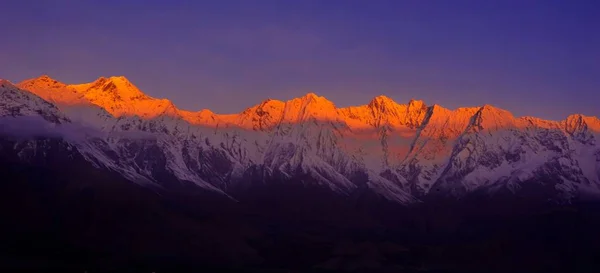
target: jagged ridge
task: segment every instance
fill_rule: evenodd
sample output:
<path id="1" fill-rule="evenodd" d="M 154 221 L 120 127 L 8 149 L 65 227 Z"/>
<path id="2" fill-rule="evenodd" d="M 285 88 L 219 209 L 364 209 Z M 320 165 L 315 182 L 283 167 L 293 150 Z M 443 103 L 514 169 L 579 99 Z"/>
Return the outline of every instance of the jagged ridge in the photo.
<path id="1" fill-rule="evenodd" d="M 131 168 L 126 173 L 142 176 L 157 183 L 171 179 L 188 182 L 225 191 L 242 185 L 259 169 L 271 179 L 288 180 L 306 175 L 303 183 L 321 185 L 343 194 L 349 194 L 365 187 L 388 199 L 400 202 L 411 202 L 417 197 L 438 192 L 458 196 L 477 190 L 497 191 L 503 189 L 517 191 L 522 182 L 538 183 L 558 191 L 569 199 L 583 191 L 597 191 L 600 178 L 599 152 L 596 140 L 600 131 L 600 119 L 573 114 L 563 121 L 550 121 L 527 117 L 517 118 L 507 111 L 488 105 L 450 110 L 437 105 L 427 106 L 421 101 L 412 100 L 407 104 L 399 104 L 384 96 L 378 96 L 366 105 L 338 108 L 330 101 L 313 93 L 288 101 L 266 100 L 237 114 L 221 115 L 208 110 L 193 112 L 178 109 L 172 102 L 147 96 L 124 77 L 100 78 L 90 84 L 66 85 L 45 76 L 39 78 L 21 82 L 18 86 L 55 104 L 72 119 L 94 124 L 98 129 L 112 136 L 100 140 L 104 147 L 90 154 L 90 158 L 98 158 L 108 153 Z M 100 118 L 83 117 L 79 112 L 65 110 L 75 105 L 100 108 L 95 116 Z M 125 132 L 148 132 L 155 138 L 142 141 L 123 136 Z M 104 157 L 104 165 L 118 166 Z"/>

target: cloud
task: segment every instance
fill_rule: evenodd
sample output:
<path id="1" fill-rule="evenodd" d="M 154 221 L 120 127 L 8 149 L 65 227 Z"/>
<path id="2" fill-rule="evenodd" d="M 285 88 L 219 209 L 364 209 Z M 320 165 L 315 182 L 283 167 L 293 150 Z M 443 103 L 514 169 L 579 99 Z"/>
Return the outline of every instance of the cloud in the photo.
<path id="1" fill-rule="evenodd" d="M 61 137 L 61 135 L 54 127 L 57 125 L 50 123 L 39 116 L 22 116 L 18 117 L 0 117 L 0 135 L 12 137 L 22 138 L 43 137 L 41 136 L 50 137 Z"/>
<path id="2" fill-rule="evenodd" d="M 105 138 L 109 136 L 115 138 L 125 138 L 131 140 L 151 140 L 156 139 L 156 135 L 148 132 L 138 131 L 130 131 L 112 132 L 109 134 L 98 129 L 78 123 L 73 123 L 57 124 L 51 123 L 38 116 L 21 116 L 19 117 L 0 117 L 0 137 L 9 137 L 23 139 L 29 139 L 42 137 L 55 138 L 60 138 L 72 142 L 79 142 L 94 138 Z"/>

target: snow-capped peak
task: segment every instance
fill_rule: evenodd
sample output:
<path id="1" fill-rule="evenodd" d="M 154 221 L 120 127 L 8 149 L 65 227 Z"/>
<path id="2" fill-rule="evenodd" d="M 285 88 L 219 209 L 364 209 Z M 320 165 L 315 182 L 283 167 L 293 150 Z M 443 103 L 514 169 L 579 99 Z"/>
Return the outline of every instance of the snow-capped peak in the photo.
<path id="1" fill-rule="evenodd" d="M 114 76 L 107 78 L 101 77 L 92 83 L 92 84 L 88 89 L 84 91 L 89 99 L 93 100 L 97 97 L 108 96 L 113 96 L 117 99 L 128 101 L 150 99 L 150 97 L 145 94 L 123 76 Z"/>
<path id="2" fill-rule="evenodd" d="M 0 79 L 0 117 L 11 116 L 11 117 L 26 116 L 30 116 L 41 117 L 51 123 L 57 124 L 69 121 L 54 105 L 35 95 L 20 89 L 7 80 Z"/>
<path id="3" fill-rule="evenodd" d="M 509 112 L 505 110 L 494 107 L 490 105 L 486 104 L 479 109 L 472 118 L 470 126 L 475 130 L 497 130 L 506 128 L 515 127 L 516 125 L 514 116 Z"/>
<path id="4" fill-rule="evenodd" d="M 596 132 L 600 132 L 600 120 L 596 117 L 587 116 L 579 114 L 574 114 L 569 116 L 563 121 L 565 128 L 569 133 L 573 133 L 577 131 L 591 130 Z"/>
<path id="5" fill-rule="evenodd" d="M 369 104 L 368 105 L 374 108 L 380 108 L 384 107 L 388 105 L 393 105 L 398 104 L 390 98 L 384 95 L 380 95 L 375 97 L 369 102 Z"/>
<path id="6" fill-rule="evenodd" d="M 41 76 L 36 78 L 25 80 L 17 85 L 20 87 L 26 89 L 54 89 L 63 88 L 67 85 L 63 83 L 54 79 L 47 75 L 43 75 Z"/>
<path id="7" fill-rule="evenodd" d="M 316 95 L 317 94 L 311 92 L 301 97 L 290 100 L 285 103 L 283 115 L 283 122 L 295 123 L 307 121 L 307 119 L 328 120 L 336 120 L 337 116 L 336 107 L 333 103 L 324 97 Z"/>
<path id="8" fill-rule="evenodd" d="M 411 99 L 408 104 L 409 108 L 419 109 L 424 107 L 426 106 L 424 102 L 421 100 L 419 100 Z"/>
<path id="9" fill-rule="evenodd" d="M 8 92 L 13 89 L 17 88 L 16 86 L 12 84 L 9 80 L 4 79 L 0 79 L 0 87 L 2 92 Z"/>

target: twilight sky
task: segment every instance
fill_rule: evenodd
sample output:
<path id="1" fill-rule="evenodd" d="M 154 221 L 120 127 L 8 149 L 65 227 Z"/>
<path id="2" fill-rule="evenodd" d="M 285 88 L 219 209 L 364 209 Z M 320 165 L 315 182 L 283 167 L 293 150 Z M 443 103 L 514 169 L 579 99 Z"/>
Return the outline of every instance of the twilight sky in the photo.
<path id="1" fill-rule="evenodd" d="M 512 111 L 516 116 L 529 115 L 552 119 L 562 119 L 572 112 L 600 116 L 600 2 L 583 0 L 512 1 L 412 0 L 373 1 L 331 0 L 259 0 L 169 1 L 147 0 L 4 0 L 0 6 L 0 77 L 15 82 L 45 74 L 67 83 L 89 82 L 101 76 L 124 75 L 150 96 L 170 98 L 179 108 L 190 110 L 209 108 L 218 113 L 238 112 L 267 98 L 286 100 L 312 91 L 328 98 L 340 106 L 366 104 L 374 96 L 384 94 L 402 104 L 413 98 L 424 100 L 428 105 L 436 103 L 449 108 L 490 104 Z"/>

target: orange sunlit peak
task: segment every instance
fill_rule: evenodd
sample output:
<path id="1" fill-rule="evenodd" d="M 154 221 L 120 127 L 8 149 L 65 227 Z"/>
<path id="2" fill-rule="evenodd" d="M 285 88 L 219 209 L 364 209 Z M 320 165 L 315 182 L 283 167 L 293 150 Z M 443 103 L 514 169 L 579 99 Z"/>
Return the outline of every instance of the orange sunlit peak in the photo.
<path id="1" fill-rule="evenodd" d="M 114 80 L 124 82 L 131 82 L 126 77 L 121 75 L 122 76 L 113 76 L 109 77 L 109 80 L 113 80 L 114 82 Z"/>
<path id="2" fill-rule="evenodd" d="M 397 103 L 394 100 L 387 96 L 383 95 L 379 95 L 375 97 L 371 100 L 371 103 Z"/>
<path id="3" fill-rule="evenodd" d="M 285 103 L 279 100 L 269 98 L 264 100 L 259 104 L 261 105 L 265 105 L 275 103 Z"/>
<path id="4" fill-rule="evenodd" d="M 316 94 L 317 93 L 312 92 L 309 92 L 302 97 L 307 98 L 318 98 L 321 97 Z"/>
<path id="5" fill-rule="evenodd" d="M 394 100 L 389 97 L 385 95 L 381 94 L 382 95 L 379 95 L 375 97 L 374 98 L 374 99 L 381 100 L 389 100 L 393 101 Z"/>
<path id="6" fill-rule="evenodd" d="M 48 75 L 47 74 L 43 74 L 36 78 L 34 78 L 27 80 L 26 80 L 22 82 L 37 83 L 41 83 L 54 82 L 58 83 L 59 82 Z"/>
<path id="7" fill-rule="evenodd" d="M 416 106 L 424 106 L 425 104 L 423 100 L 412 99 L 409 101 L 409 105 Z"/>
<path id="8" fill-rule="evenodd" d="M 94 83 L 97 83 L 102 84 L 108 82 L 114 82 L 112 83 L 119 82 L 128 82 L 128 81 L 125 77 L 121 76 L 111 76 L 107 77 L 101 76 L 94 81 Z"/>
<path id="9" fill-rule="evenodd" d="M 50 75 L 45 74 L 43 74 L 36 79 L 41 80 L 52 80 L 54 79 L 49 76 Z"/>
<path id="10" fill-rule="evenodd" d="M 333 104 L 331 101 L 326 98 L 322 96 L 320 96 L 313 92 L 309 92 L 303 96 L 294 98 L 290 100 L 289 100 L 285 103 L 296 102 L 308 102 L 320 104 Z"/>
<path id="11" fill-rule="evenodd" d="M 12 85 L 12 84 L 9 80 L 3 79 L 0 78 L 0 84 L 7 84 Z"/>
<path id="12" fill-rule="evenodd" d="M 443 107 L 438 104 L 433 104 L 431 107 L 431 111 L 434 112 L 436 112 L 445 110 L 447 109 Z M 465 109 L 467 109 L 466 107 Z"/>
<path id="13" fill-rule="evenodd" d="M 197 112 L 200 114 L 203 115 L 208 115 L 215 114 L 209 109 L 203 109 Z"/>

